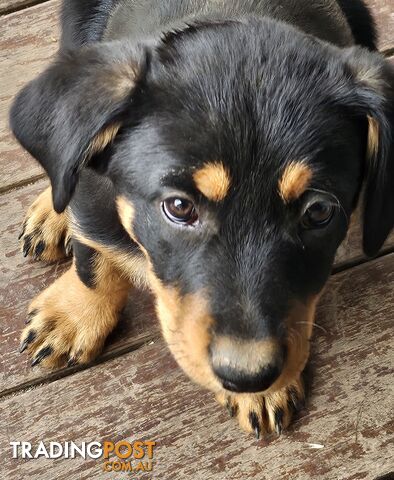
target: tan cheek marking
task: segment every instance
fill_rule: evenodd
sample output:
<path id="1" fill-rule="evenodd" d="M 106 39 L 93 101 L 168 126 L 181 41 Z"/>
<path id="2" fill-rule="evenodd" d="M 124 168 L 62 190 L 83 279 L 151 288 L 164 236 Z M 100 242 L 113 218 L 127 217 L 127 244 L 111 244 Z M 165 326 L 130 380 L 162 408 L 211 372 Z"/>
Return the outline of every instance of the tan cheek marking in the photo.
<path id="1" fill-rule="evenodd" d="M 211 162 L 213 163 L 208 163 L 203 167 L 195 172 L 193 176 L 193 179 L 198 189 L 204 196 L 213 201 L 220 201 L 224 199 L 228 193 L 231 182 L 229 173 L 221 162 Z"/>
<path id="2" fill-rule="evenodd" d="M 287 332 L 287 358 L 285 366 L 281 375 L 273 385 L 268 390 L 268 392 L 273 392 L 288 385 L 298 379 L 308 360 L 310 351 L 310 338 L 312 334 L 313 325 L 317 303 L 322 293 L 310 298 L 306 304 L 299 302 L 295 304 L 286 322 Z"/>
<path id="3" fill-rule="evenodd" d="M 286 167 L 280 180 L 278 185 L 279 193 L 283 200 L 287 203 L 297 199 L 306 189 L 309 185 L 312 177 L 312 171 L 308 165 L 301 161 L 302 162 L 292 162 L 288 165 Z"/>
<path id="4" fill-rule="evenodd" d="M 368 131 L 367 154 L 367 160 L 374 160 L 377 155 L 379 147 L 379 125 L 376 119 L 368 115 L 367 120 L 368 118 Z"/>
<path id="5" fill-rule="evenodd" d="M 132 230 L 132 224 L 134 220 L 135 214 L 134 207 L 131 202 L 127 200 L 124 196 L 118 196 L 116 200 L 117 208 L 120 219 L 123 226 L 133 240 L 134 240 L 134 234 Z"/>
<path id="6" fill-rule="evenodd" d="M 181 368 L 196 382 L 213 391 L 220 391 L 222 387 L 211 369 L 208 351 L 211 339 L 211 330 L 213 319 L 208 311 L 206 301 L 201 293 L 191 294 L 181 297 L 178 291 L 171 287 L 165 287 L 156 282 L 152 282 L 157 301 L 157 314 L 161 324 L 163 335 L 171 351 Z"/>

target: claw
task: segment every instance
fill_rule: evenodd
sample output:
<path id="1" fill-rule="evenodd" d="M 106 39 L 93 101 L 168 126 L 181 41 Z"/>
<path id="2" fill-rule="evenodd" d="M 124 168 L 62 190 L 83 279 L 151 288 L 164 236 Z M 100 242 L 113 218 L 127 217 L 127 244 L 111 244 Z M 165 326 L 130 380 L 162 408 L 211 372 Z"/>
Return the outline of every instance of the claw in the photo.
<path id="1" fill-rule="evenodd" d="M 256 438 L 259 439 L 260 437 L 260 427 L 258 418 L 255 412 L 250 412 L 249 416 L 249 420 L 254 431 Z"/>
<path id="2" fill-rule="evenodd" d="M 66 243 L 65 246 L 65 250 L 66 256 L 70 256 L 71 255 L 73 250 L 72 240 L 73 239 L 69 238 Z"/>
<path id="3" fill-rule="evenodd" d="M 77 360 L 74 358 L 70 358 L 67 363 L 67 367 L 72 367 L 77 365 Z"/>
<path id="4" fill-rule="evenodd" d="M 23 256 L 26 257 L 27 257 L 31 248 L 31 242 L 32 238 L 29 234 L 28 236 L 26 236 L 23 248 Z"/>
<path id="5" fill-rule="evenodd" d="M 47 346 L 40 350 L 36 356 L 33 360 L 31 364 L 32 368 L 33 367 L 39 364 L 41 361 L 52 353 L 53 353 L 53 349 L 51 346 Z"/>
<path id="6" fill-rule="evenodd" d="M 24 234 L 26 229 L 27 223 L 25 220 L 22 225 L 22 228 L 21 232 L 18 237 L 18 240 L 22 240 L 20 239 L 22 238 Z"/>
<path id="7" fill-rule="evenodd" d="M 283 419 L 284 413 L 282 409 L 280 407 L 279 409 L 275 411 L 275 430 L 278 435 L 282 435 L 281 434 L 283 430 Z"/>
<path id="8" fill-rule="evenodd" d="M 21 344 L 19 348 L 19 352 L 22 353 L 25 351 L 30 343 L 33 342 L 36 336 L 36 332 L 33 330 L 31 330 L 28 335 L 25 339 Z"/>
<path id="9" fill-rule="evenodd" d="M 234 417 L 236 413 L 236 406 L 231 403 L 231 399 L 229 398 L 228 397 L 226 404 L 226 408 L 230 416 L 230 417 Z"/>
<path id="10" fill-rule="evenodd" d="M 39 241 L 35 249 L 34 254 L 34 259 L 37 260 L 38 260 L 41 255 L 45 249 L 45 242 L 41 240 L 42 241 Z"/>
<path id="11" fill-rule="evenodd" d="M 25 323 L 26 325 L 30 323 L 35 315 L 39 312 L 37 311 L 39 310 L 36 309 L 32 310 L 32 311 L 28 313 L 27 318 L 25 321 Z"/>
<path id="12" fill-rule="evenodd" d="M 294 412 L 298 412 L 303 409 L 305 405 L 305 401 L 304 398 L 300 397 L 299 393 L 294 388 L 290 387 L 288 390 L 289 401 L 288 402 L 289 407 Z"/>

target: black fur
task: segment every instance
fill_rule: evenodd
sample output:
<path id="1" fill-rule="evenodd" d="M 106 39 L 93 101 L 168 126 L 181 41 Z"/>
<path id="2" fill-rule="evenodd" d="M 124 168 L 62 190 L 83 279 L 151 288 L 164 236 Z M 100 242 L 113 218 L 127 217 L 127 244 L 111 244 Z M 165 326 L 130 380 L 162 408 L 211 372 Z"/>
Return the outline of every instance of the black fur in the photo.
<path id="1" fill-rule="evenodd" d="M 90 288 L 94 288 L 96 283 L 94 263 L 97 252 L 93 249 L 81 243 L 74 239 L 73 241 L 73 254 L 76 260 L 75 263 L 77 274 L 80 279 L 86 286 Z"/>
<path id="2" fill-rule="evenodd" d="M 364 251 L 375 256 L 394 224 L 394 155 L 393 144 L 394 116 L 394 71 L 381 55 L 353 45 L 353 40 L 373 51 L 376 39 L 373 23 L 364 3 L 327 0 L 327 9 L 320 11 L 312 2 L 287 0 L 226 2 L 219 11 L 218 2 L 169 0 L 153 2 L 64 2 L 63 46 L 74 50 L 61 52 L 56 62 L 19 94 L 11 111 L 11 125 L 18 140 L 42 163 L 52 182 L 55 210 L 62 211 L 68 203 L 85 237 L 131 254 L 141 254 L 118 220 L 114 201 L 119 194 L 127 198 L 136 210 L 133 226 L 135 240 L 148 251 L 155 273 L 165 285 L 176 285 L 183 294 L 199 291 L 209 292 L 210 311 L 215 319 L 215 333 L 243 338 L 278 338 L 282 341 L 286 335 L 285 320 L 295 300 L 304 302 L 321 291 L 330 273 L 336 250 L 348 231 L 348 221 L 359 200 L 360 191 L 365 183 Z M 231 176 L 231 187 L 226 198 L 216 204 L 198 193 L 192 175 L 207 162 L 221 161 Z M 304 161 L 313 172 L 312 183 L 301 197 L 287 204 L 280 198 L 277 185 L 285 167 L 292 161 Z M 198 224 L 187 227 L 174 226 L 163 214 L 163 201 L 172 195 L 193 200 L 200 217 Z M 312 230 L 304 227 L 301 220 L 306 206 L 315 199 L 336 205 L 329 224 Z M 94 137 L 116 122 L 122 125 L 115 142 L 90 160 L 85 154 Z M 379 124 L 379 147 L 375 158 L 365 163 L 369 116 Z"/>
<path id="3" fill-rule="evenodd" d="M 373 18 L 368 8 L 362 0 L 337 0 L 341 8 L 344 13 L 351 28 L 356 44 L 364 46 L 371 50 L 376 50 L 377 40 L 377 34 Z"/>

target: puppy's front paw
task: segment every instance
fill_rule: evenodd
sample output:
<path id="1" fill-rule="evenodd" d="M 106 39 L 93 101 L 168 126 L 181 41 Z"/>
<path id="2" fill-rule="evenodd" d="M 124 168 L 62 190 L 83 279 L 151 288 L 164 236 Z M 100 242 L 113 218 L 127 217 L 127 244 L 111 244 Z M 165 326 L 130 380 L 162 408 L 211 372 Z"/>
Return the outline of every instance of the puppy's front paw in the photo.
<path id="1" fill-rule="evenodd" d="M 222 394 L 217 395 L 217 401 L 229 410 L 230 415 L 236 417 L 242 429 L 253 434 L 258 438 L 263 434 L 268 434 L 274 432 L 280 435 L 284 429 L 288 427 L 294 415 L 303 408 L 305 399 L 304 386 L 301 377 L 291 383 L 286 387 L 273 393 L 265 394 L 261 393 L 229 394 Z"/>
<path id="2" fill-rule="evenodd" d="M 71 254 L 71 240 L 67 215 L 66 213 L 58 214 L 54 211 L 51 196 L 51 188 L 47 188 L 44 192 L 42 192 L 30 207 L 27 212 L 19 239 L 21 243 L 21 248 L 24 256 L 30 255 L 35 259 L 50 262 L 61 259 Z"/>
<path id="3" fill-rule="evenodd" d="M 99 354 L 108 335 L 117 323 L 119 311 L 109 298 L 97 294 L 80 283 L 68 281 L 68 277 L 75 276 L 73 272 L 67 272 L 35 299 L 30 306 L 27 321 L 27 325 L 21 336 L 20 352 L 27 351 L 32 360 L 32 366 L 40 364 L 48 368 L 57 368 L 66 364 L 70 366 L 79 363 L 89 363 Z"/>

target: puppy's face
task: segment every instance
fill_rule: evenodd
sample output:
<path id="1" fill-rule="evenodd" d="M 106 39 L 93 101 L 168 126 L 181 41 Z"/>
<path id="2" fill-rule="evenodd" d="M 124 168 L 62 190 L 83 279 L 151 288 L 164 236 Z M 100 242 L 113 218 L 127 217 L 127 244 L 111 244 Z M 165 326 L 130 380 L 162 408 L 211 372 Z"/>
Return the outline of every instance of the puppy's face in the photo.
<path id="1" fill-rule="evenodd" d="M 316 302 L 330 271 L 336 250 L 346 233 L 349 219 L 360 188 L 365 152 L 365 122 L 357 122 L 334 97 L 338 82 L 347 83 L 345 71 L 338 72 L 324 48 L 313 42 L 287 41 L 285 31 L 272 32 L 276 42 L 269 42 L 264 31 L 258 28 L 253 34 L 237 24 L 206 31 L 190 32 L 174 39 L 157 53 L 160 59 L 149 76 L 130 116 L 133 125 L 123 127 L 114 150 L 109 173 L 119 190 L 118 209 L 125 228 L 141 247 L 149 260 L 151 282 L 158 300 L 158 312 L 166 339 L 179 362 L 194 378 L 208 386 L 244 392 L 276 388 L 301 371 L 305 364 Z"/>
<path id="2" fill-rule="evenodd" d="M 394 106 L 392 91 L 386 92 L 385 86 L 394 84 L 392 72 L 378 55 L 356 50 L 341 51 L 298 33 L 289 27 L 266 20 L 249 19 L 201 25 L 168 35 L 143 59 L 142 53 L 118 43 L 91 47 L 59 61 L 20 94 L 12 111 L 13 130 L 24 146 L 41 161 L 52 179 L 55 209 L 62 211 L 71 197 L 79 171 L 87 162 L 89 152 L 100 149 L 117 134 L 113 144 L 91 160 L 91 167 L 99 166 L 112 180 L 118 193 L 117 204 L 122 225 L 146 256 L 150 283 L 157 297 L 157 310 L 166 340 L 181 366 L 193 379 L 216 391 L 258 392 L 277 389 L 298 375 L 306 364 L 316 302 L 330 272 L 337 247 L 346 235 L 349 218 L 356 204 L 363 179 L 366 183 L 364 247 L 369 254 L 377 252 L 394 223 L 392 188 L 394 170 L 386 158 L 392 145 L 388 143 Z M 47 137 L 46 147 L 30 140 L 38 128 L 39 138 Z M 30 126 L 31 110 L 43 120 Z M 60 112 L 52 113 L 53 100 Z M 366 163 L 367 156 L 374 157 L 374 163 Z"/>

